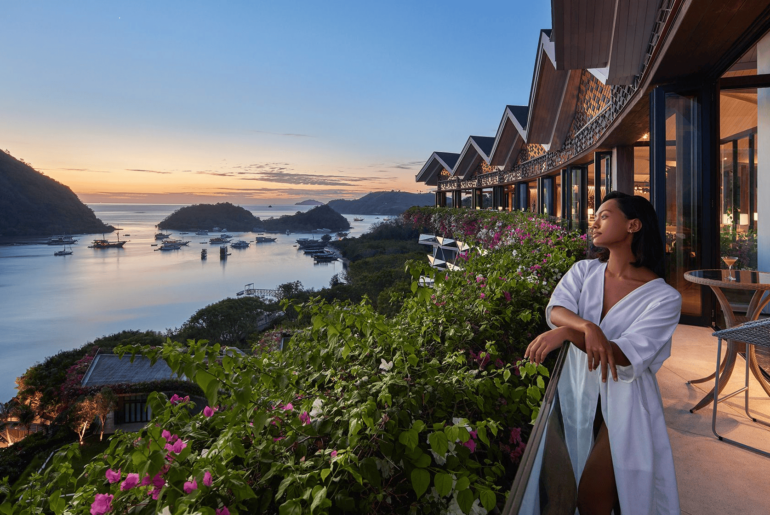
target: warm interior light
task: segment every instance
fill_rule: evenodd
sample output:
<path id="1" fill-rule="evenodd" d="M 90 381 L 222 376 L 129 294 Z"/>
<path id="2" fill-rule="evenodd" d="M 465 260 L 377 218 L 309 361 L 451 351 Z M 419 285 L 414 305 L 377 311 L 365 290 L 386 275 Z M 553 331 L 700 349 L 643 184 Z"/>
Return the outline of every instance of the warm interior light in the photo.
<path id="1" fill-rule="evenodd" d="M 588 214 L 589 216 L 593 216 L 594 212 L 595 211 L 591 208 L 588 209 Z"/>
<path id="2" fill-rule="evenodd" d="M 740 225 L 748 225 L 749 221 L 749 215 L 747 214 L 740 214 Z"/>
<path id="3" fill-rule="evenodd" d="M 755 222 L 758 221 L 758 213 L 756 212 L 754 212 L 753 218 Z"/>
<path id="4" fill-rule="evenodd" d="M 642 139 L 647 140 L 649 136 L 649 135 L 650 134 L 646 133 L 644 134 Z"/>
<path id="5" fill-rule="evenodd" d="M 731 219 L 730 215 L 726 214 L 723 214 L 722 217 L 722 224 L 724 225 L 728 225 L 731 223 Z"/>

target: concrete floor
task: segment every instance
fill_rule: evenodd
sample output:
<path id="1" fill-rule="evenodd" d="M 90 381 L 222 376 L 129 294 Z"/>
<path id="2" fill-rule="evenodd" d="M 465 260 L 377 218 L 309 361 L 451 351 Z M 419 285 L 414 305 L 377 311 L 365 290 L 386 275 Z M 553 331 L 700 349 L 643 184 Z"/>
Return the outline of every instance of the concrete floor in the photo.
<path id="1" fill-rule="evenodd" d="M 680 325 L 674 335 L 672 353 L 657 375 L 674 456 L 682 513 L 687 515 L 728 514 L 770 514 L 770 459 L 718 440 L 711 431 L 712 405 L 708 406 L 693 414 L 688 411 L 713 388 L 713 381 L 694 385 L 687 384 L 688 380 L 701 378 L 713 373 L 716 363 L 717 338 L 711 336 L 712 330 L 708 328 Z M 770 452 L 770 428 L 753 422 L 747 417 L 743 409 L 744 397 L 742 393 L 720 404 L 716 428 L 721 435 Z M 770 423 L 770 399 L 752 376 L 750 385 L 750 405 L 752 414 L 757 418 Z M 745 361 L 739 357 L 732 376 L 723 394 L 731 392 L 743 386 Z"/>

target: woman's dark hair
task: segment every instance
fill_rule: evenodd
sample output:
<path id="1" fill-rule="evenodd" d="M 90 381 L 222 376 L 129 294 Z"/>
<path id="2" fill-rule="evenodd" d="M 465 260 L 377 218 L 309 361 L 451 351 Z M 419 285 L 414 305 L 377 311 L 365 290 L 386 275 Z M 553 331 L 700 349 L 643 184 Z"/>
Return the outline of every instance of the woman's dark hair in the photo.
<path id="1" fill-rule="evenodd" d="M 660 234 L 657 215 L 651 203 L 643 197 L 636 195 L 630 195 L 616 191 L 610 193 L 604 197 L 602 204 L 613 199 L 628 220 L 638 219 L 642 226 L 638 232 L 634 233 L 631 245 L 631 249 L 637 260 L 631 264 L 636 267 L 646 267 L 662 278 L 664 274 L 664 245 Z M 608 249 L 591 245 L 589 252 L 589 257 L 596 258 L 603 262 L 607 261 L 610 253 Z"/>

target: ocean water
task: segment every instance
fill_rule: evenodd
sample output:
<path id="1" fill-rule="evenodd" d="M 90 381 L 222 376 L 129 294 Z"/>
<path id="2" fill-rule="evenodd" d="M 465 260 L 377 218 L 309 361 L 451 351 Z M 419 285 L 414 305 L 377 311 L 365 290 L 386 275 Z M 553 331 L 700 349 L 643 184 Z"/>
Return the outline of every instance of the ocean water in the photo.
<path id="1" fill-rule="evenodd" d="M 62 248 L 45 245 L 46 238 L 15 240 L 23 245 L 0 245 L 0 401 L 5 402 L 15 394 L 14 380 L 33 364 L 61 350 L 72 349 L 96 338 L 126 329 L 159 330 L 178 327 L 200 308 L 236 294 L 247 283 L 254 283 L 256 288 L 273 288 L 283 283 L 300 280 L 306 288 L 319 289 L 328 285 L 333 275 L 342 272 L 342 263 L 314 264 L 313 260 L 293 246 L 298 237 L 313 237 L 309 234 L 265 234 L 278 239 L 273 243 L 255 244 L 256 234 L 227 231 L 235 238 L 252 241 L 249 249 L 231 249 L 227 261 L 219 261 L 219 245 L 209 245 L 207 237 L 168 231 L 175 237 L 190 241 L 190 245 L 177 251 L 155 252 L 156 225 L 181 205 L 91 204 L 91 208 L 104 222 L 121 228 L 120 238 L 128 241 L 122 249 L 89 249 L 88 244 L 102 234 L 74 236 L 79 240 L 72 248 L 73 255 L 57 257 L 53 253 Z M 271 208 L 264 206 L 244 206 L 262 219 L 307 210 L 313 206 L 275 205 Z M 353 215 L 346 215 L 352 226 L 350 236 L 359 236 L 380 220 L 373 216 L 357 216 L 365 221 L 355 223 Z M 200 256 L 202 248 L 208 249 L 208 259 L 203 261 Z M 104 235 L 108 240 L 115 240 L 116 234 Z"/>

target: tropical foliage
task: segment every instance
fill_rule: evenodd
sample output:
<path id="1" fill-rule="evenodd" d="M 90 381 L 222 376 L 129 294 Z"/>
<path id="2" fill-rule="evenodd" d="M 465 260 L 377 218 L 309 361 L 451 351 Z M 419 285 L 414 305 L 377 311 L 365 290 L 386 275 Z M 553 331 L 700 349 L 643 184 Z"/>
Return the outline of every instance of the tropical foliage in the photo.
<path id="1" fill-rule="evenodd" d="M 214 204 L 199 204 L 183 207 L 177 210 L 160 222 L 159 229 L 190 230 L 204 229 L 210 230 L 215 227 L 224 228 L 234 231 L 250 231 L 259 224 L 260 220 L 245 208 L 227 202 Z"/>
<path id="2" fill-rule="evenodd" d="M 295 333 L 282 352 L 275 352 L 276 334 L 255 347 L 255 356 L 221 355 L 220 346 L 203 341 L 167 342 L 162 348 L 145 345 L 124 346 L 119 352 L 140 353 L 153 359 L 164 358 L 175 372 L 187 375 L 206 393 L 210 407 L 195 415 L 190 401 L 157 393 L 149 396 L 154 421 L 138 433 L 112 436 L 108 451 L 88 464 L 84 473 L 75 473 L 69 463 L 79 451 L 76 445 L 60 451 L 43 475 L 32 474 L 27 485 L 16 489 L 0 510 L 8 514 L 46 510 L 61 513 L 157 513 L 169 506 L 171 513 L 227 514 L 232 513 L 485 513 L 503 505 L 546 385 L 548 370 L 520 360 L 524 347 L 535 334 L 544 329 L 543 310 L 553 286 L 572 263 L 584 255 L 585 239 L 528 215 L 423 209 L 409 211 L 404 217 L 420 227 L 462 237 L 490 251 L 463 255 L 461 272 L 437 272 L 421 262 L 410 262 L 411 293 L 398 313 L 388 318 L 376 312 L 368 301 L 328 303 L 318 298 L 285 306 L 300 311 L 310 324 Z M 419 286 L 422 274 L 434 277 L 434 288 Z"/>

